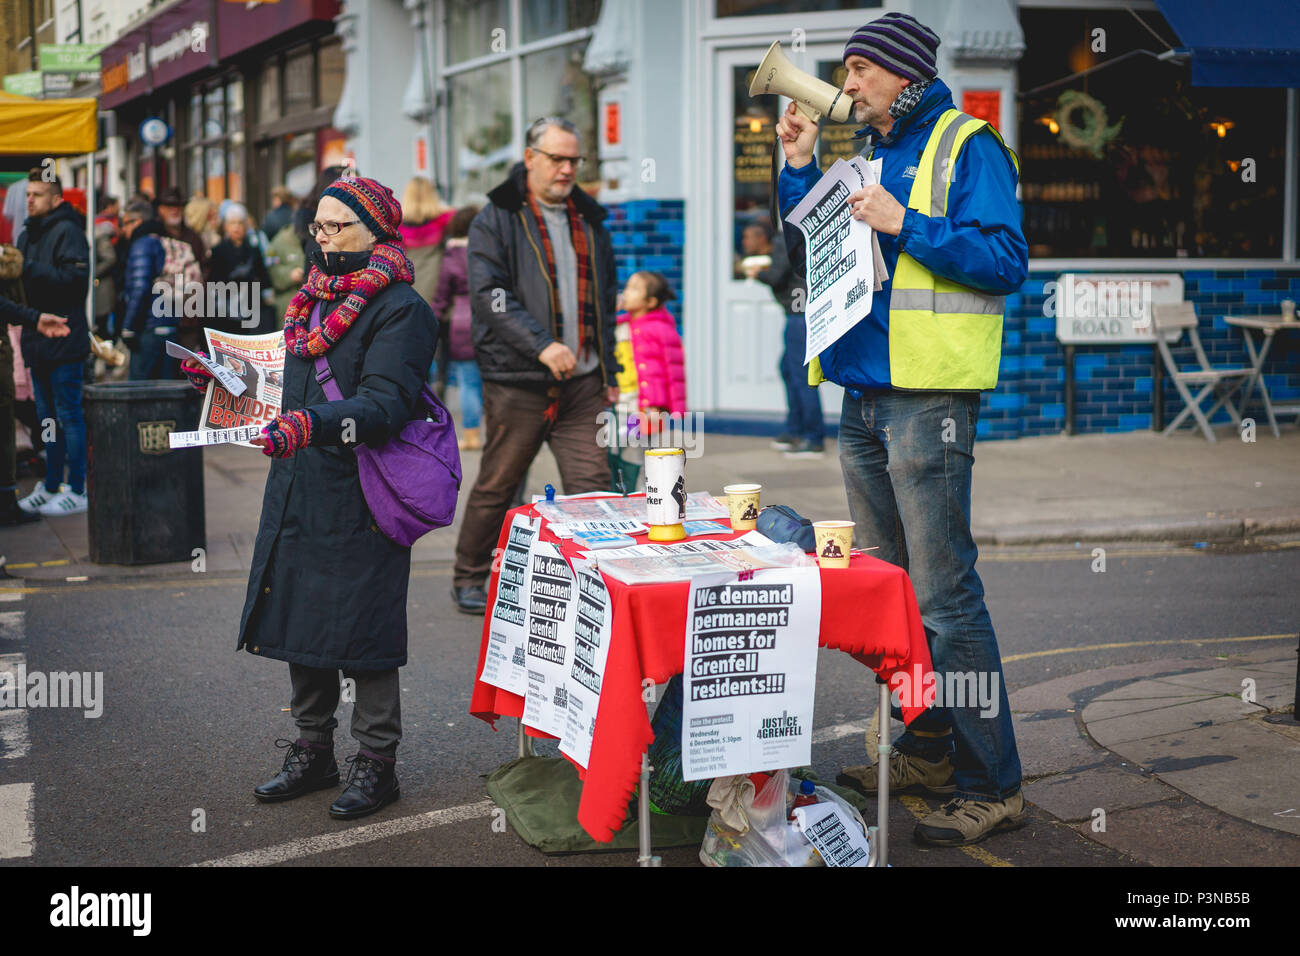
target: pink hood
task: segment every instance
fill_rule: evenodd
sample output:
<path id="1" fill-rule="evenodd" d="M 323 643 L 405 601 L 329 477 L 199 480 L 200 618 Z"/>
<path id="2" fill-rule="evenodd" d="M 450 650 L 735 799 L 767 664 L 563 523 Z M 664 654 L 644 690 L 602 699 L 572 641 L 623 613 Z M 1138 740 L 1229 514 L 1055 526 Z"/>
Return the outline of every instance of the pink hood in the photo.
<path id="1" fill-rule="evenodd" d="M 404 244 L 410 247 L 422 247 L 436 244 L 440 242 L 443 234 L 453 214 L 452 210 L 446 212 L 425 223 L 417 225 L 403 224 L 398 228 Z"/>

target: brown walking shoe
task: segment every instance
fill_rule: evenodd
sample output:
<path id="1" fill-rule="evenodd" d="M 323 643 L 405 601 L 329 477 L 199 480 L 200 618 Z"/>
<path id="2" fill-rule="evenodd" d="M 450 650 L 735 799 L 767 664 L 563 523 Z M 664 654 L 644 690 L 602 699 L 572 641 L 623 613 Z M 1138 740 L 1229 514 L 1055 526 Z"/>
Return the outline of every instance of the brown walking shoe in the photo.
<path id="1" fill-rule="evenodd" d="M 947 754 L 936 763 L 892 749 L 890 757 L 890 775 L 889 782 L 891 794 L 919 790 L 936 795 L 948 795 L 956 790 L 953 781 L 953 766 Z M 853 789 L 868 796 L 875 796 L 879 789 L 877 766 L 872 765 L 845 768 L 837 777 L 836 783 Z"/>
<path id="2" fill-rule="evenodd" d="M 949 801 L 921 821 L 914 830 L 915 842 L 940 846 L 960 846 L 978 843 L 994 833 L 1019 829 L 1029 821 L 1022 793 L 1018 792 L 1002 801 L 980 801 L 958 798 Z"/>

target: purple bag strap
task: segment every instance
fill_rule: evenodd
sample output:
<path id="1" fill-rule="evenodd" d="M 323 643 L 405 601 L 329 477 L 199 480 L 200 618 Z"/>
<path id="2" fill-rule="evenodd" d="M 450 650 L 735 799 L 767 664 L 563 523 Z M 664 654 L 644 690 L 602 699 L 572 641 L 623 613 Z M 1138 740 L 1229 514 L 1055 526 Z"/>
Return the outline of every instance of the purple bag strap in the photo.
<path id="1" fill-rule="evenodd" d="M 329 365 L 328 360 L 324 354 L 315 359 L 315 372 L 317 381 L 330 401 L 343 401 L 343 395 Z M 318 329 L 321 325 L 320 314 L 322 306 L 322 300 L 317 300 L 312 310 L 310 320 L 310 330 Z"/>

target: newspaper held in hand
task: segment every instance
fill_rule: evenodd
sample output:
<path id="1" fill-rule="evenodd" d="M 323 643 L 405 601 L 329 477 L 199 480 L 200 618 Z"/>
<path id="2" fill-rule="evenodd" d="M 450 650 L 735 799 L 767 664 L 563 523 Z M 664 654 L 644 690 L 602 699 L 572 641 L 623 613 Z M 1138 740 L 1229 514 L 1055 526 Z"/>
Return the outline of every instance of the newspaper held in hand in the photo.
<path id="1" fill-rule="evenodd" d="M 188 448 L 227 443 L 247 443 L 252 439 L 261 436 L 263 425 L 250 425 L 227 429 L 212 429 L 183 432 L 173 432 L 169 434 L 170 449 Z"/>
<path id="2" fill-rule="evenodd" d="M 232 433 L 249 426 L 257 426 L 253 438 L 280 413 L 284 380 L 285 347 L 283 332 L 249 336 L 231 334 L 208 328 L 204 330 L 211 359 L 238 378 L 246 388 L 239 394 L 233 393 L 214 378 L 208 385 L 200 417 L 200 432 L 217 431 Z M 225 440 L 253 447 L 248 440 L 231 438 Z"/>
<path id="3" fill-rule="evenodd" d="M 848 202 L 851 194 L 867 186 L 879 184 L 881 162 L 855 157 L 850 163 L 838 158 L 800 203 L 791 212 L 786 220 L 800 229 L 805 239 L 807 296 L 805 365 L 869 314 L 873 296 L 887 277 L 875 232 L 866 223 L 853 218 Z"/>
<path id="4" fill-rule="evenodd" d="M 172 341 L 166 341 L 165 346 L 167 355 L 174 358 L 191 360 L 199 364 L 209 372 L 228 391 L 234 396 L 241 396 L 247 388 L 245 382 L 234 373 L 231 369 L 200 354 L 191 351 Z"/>

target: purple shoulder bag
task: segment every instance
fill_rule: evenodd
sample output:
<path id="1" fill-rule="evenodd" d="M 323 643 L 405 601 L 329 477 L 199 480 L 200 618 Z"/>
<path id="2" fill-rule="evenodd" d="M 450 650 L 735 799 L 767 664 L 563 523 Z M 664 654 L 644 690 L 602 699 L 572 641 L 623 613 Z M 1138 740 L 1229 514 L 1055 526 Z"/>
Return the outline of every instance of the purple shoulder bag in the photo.
<path id="1" fill-rule="evenodd" d="M 426 384 L 421 388 L 412 419 L 403 426 L 399 433 L 377 449 L 359 443 L 354 446 L 361 486 L 370 511 L 382 533 L 397 544 L 408 547 L 429 531 L 452 524 L 462 477 L 458 444 L 451 414 Z M 316 379 L 330 401 L 341 401 L 344 397 L 324 355 L 315 359 Z M 319 300 L 311 314 L 311 329 L 319 328 L 321 306 Z"/>

